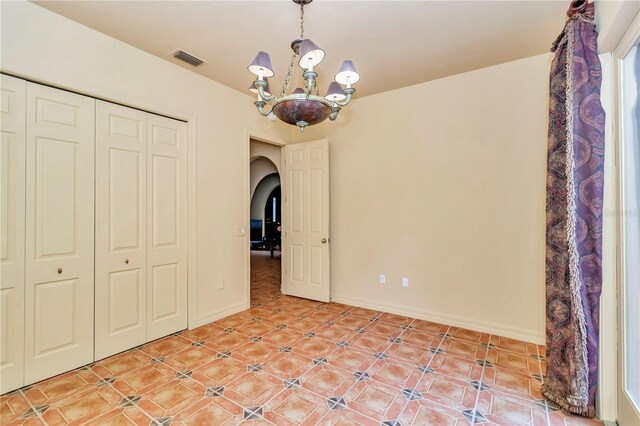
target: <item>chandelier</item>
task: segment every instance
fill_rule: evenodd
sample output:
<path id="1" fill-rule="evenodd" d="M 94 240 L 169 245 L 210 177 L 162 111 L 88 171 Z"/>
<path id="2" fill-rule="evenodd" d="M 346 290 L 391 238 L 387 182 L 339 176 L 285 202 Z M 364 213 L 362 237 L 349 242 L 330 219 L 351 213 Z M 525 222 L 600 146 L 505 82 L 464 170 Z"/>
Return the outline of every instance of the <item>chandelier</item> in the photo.
<path id="1" fill-rule="evenodd" d="M 255 104 L 260 115 L 272 117 L 276 116 L 286 123 L 298 126 L 302 132 L 306 127 L 323 122 L 327 117 L 333 122 L 337 117 L 341 109 L 349 103 L 356 89 L 351 86 L 359 81 L 360 77 L 352 61 L 346 59 L 335 76 L 335 81 L 331 83 L 325 96 L 320 96 L 316 80 L 318 74 L 313 70 L 324 58 L 325 52 L 309 39 L 304 39 L 304 5 L 309 4 L 313 0 L 293 0 L 293 2 L 300 5 L 300 38 L 295 40 L 290 44 L 293 51 L 288 71 L 279 97 L 272 94 L 268 79 L 275 75 L 268 52 L 260 51 L 248 67 L 249 71 L 258 77 L 249 90 L 258 95 Z M 290 82 L 298 56 L 298 64 L 303 70 L 304 88 L 296 88 L 292 93 L 287 94 Z M 267 111 L 265 107 L 268 102 L 272 102 L 271 110 Z"/>

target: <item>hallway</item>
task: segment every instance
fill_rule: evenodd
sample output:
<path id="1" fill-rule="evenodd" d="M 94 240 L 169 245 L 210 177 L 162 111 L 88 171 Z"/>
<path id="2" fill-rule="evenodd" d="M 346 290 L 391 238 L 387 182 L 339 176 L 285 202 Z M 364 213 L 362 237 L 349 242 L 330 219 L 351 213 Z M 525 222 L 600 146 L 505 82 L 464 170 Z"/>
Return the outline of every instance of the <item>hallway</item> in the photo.
<path id="1" fill-rule="evenodd" d="M 539 392 L 545 366 L 544 347 L 491 335 L 381 312 L 334 303 L 327 304 L 281 295 L 280 290 L 280 260 L 270 257 L 268 252 L 253 252 L 252 257 L 251 309 L 193 330 L 180 332 L 62 375 L 0 397 L 1 424 L 74 424 L 205 425 L 218 424 L 331 425 L 341 424 L 384 425 L 468 424 L 472 422 L 505 425 L 556 425 L 601 424 L 594 420 L 566 416 L 545 403 Z"/>

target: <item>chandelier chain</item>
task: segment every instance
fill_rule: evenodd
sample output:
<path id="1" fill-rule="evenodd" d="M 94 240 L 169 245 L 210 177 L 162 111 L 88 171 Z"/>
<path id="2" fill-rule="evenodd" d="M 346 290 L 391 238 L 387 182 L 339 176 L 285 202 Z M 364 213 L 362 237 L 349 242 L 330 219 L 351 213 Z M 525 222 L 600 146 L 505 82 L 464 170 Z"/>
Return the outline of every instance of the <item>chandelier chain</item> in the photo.
<path id="1" fill-rule="evenodd" d="M 300 20 L 301 30 L 301 34 L 300 38 L 303 39 L 304 39 L 304 2 L 301 2 L 300 5 Z"/>
<path id="2" fill-rule="evenodd" d="M 298 54 L 294 52 L 291 58 L 291 61 L 288 70 L 287 75 L 286 73 L 284 84 L 281 92 L 280 97 L 283 97 L 287 91 L 295 66 L 295 60 Z"/>

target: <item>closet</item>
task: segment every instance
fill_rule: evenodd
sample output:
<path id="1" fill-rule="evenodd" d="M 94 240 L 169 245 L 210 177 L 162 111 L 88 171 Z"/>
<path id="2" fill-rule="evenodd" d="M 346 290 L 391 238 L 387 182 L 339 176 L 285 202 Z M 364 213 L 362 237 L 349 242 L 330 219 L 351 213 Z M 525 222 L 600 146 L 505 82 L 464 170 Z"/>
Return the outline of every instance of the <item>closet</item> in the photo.
<path id="1" fill-rule="evenodd" d="M 0 183 L 1 195 L 0 364 L 1 393 L 62 373 L 185 328 L 187 323 L 186 123 L 3 75 L 1 79 L 1 119 Z"/>
<path id="2" fill-rule="evenodd" d="M 96 101 L 96 277 L 96 360 L 185 328 L 187 323 L 186 246 L 186 123 L 101 101 Z"/>

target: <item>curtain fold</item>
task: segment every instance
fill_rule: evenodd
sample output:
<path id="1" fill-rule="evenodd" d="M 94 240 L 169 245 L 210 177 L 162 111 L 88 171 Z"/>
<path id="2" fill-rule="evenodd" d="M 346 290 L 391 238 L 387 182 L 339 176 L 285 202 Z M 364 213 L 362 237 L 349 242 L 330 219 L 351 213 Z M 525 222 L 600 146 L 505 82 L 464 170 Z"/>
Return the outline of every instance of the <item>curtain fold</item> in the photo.
<path id="1" fill-rule="evenodd" d="M 547 374 L 541 393 L 564 411 L 594 418 L 598 367 L 599 302 L 602 285 L 601 257 L 603 192 L 604 182 L 604 138 L 605 114 L 600 101 L 602 71 L 597 52 L 597 33 L 595 29 L 593 3 L 584 12 L 574 14 L 566 23 L 564 29 L 552 46 L 555 56 L 551 65 L 547 173 L 546 270 L 546 304 Z"/>

